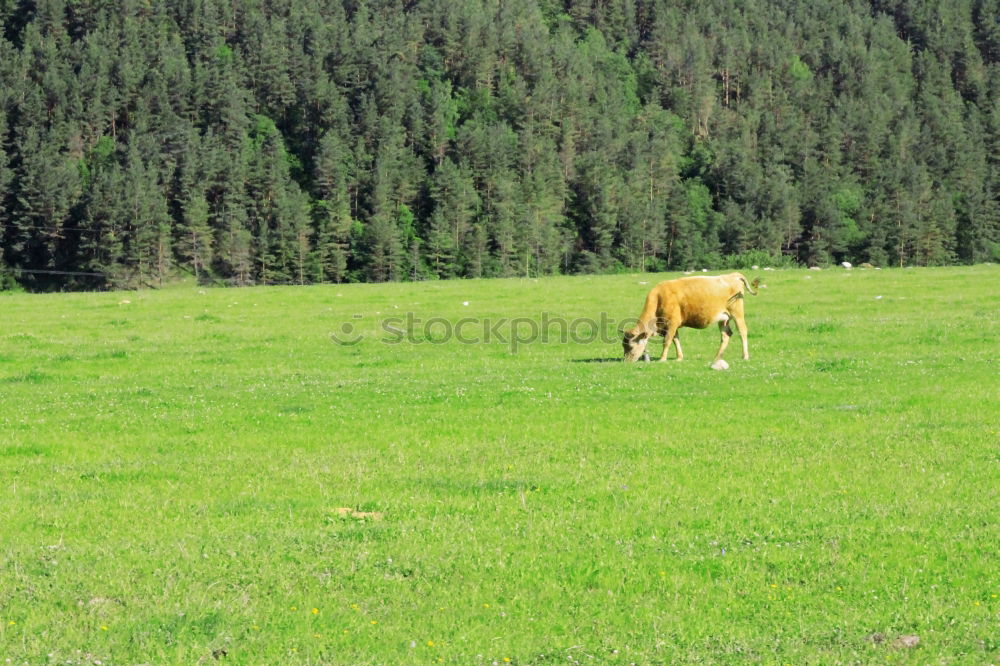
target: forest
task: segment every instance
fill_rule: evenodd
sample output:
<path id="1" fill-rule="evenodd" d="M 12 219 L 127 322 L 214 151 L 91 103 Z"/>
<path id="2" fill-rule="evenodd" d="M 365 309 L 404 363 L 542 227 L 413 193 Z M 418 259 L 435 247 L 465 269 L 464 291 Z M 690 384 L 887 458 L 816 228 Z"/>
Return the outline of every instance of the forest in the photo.
<path id="1" fill-rule="evenodd" d="M 0 0 L 0 285 L 33 290 L 152 288 L 180 278 L 234 285 L 377 281 L 688 269 L 853 262 L 898 267 L 1000 261 L 1000 0 L 173 0 Z"/>

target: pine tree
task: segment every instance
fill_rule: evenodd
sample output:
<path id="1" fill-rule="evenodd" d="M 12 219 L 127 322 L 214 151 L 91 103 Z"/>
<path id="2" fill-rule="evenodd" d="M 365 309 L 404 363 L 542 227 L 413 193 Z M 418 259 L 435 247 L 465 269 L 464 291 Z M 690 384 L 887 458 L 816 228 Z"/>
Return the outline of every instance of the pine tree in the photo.
<path id="1" fill-rule="evenodd" d="M 209 277 L 213 259 L 214 238 L 211 223 L 211 210 L 207 196 L 206 172 L 201 154 L 202 142 L 195 132 L 191 132 L 184 144 L 184 151 L 177 166 L 171 196 L 175 203 L 174 246 L 180 263 L 193 272 L 197 281 L 201 282 Z"/>
<path id="2" fill-rule="evenodd" d="M 65 128 L 55 128 L 43 134 L 32 125 L 22 126 L 24 130 L 17 138 L 20 161 L 14 171 L 15 184 L 14 203 L 10 218 L 13 228 L 8 236 L 13 261 L 22 267 L 43 270 L 66 270 L 73 267 L 62 263 L 60 259 L 67 245 L 76 242 L 65 227 L 69 226 L 71 211 L 82 192 L 78 163 L 61 149 L 66 141 L 57 139 L 55 135 L 65 136 Z M 37 282 L 49 282 L 43 278 Z"/>
<path id="3" fill-rule="evenodd" d="M 13 174 L 10 168 L 10 162 L 4 140 L 8 132 L 6 114 L 3 106 L 2 99 L 0 99 L 0 225 L 4 225 L 0 230 L 0 239 L 3 239 L 3 232 L 9 219 L 7 215 L 8 205 L 8 200 L 12 192 L 11 185 Z M 0 252 L 0 257 L 2 257 L 2 252 Z"/>
<path id="4" fill-rule="evenodd" d="M 85 174 L 84 214 L 78 223 L 85 231 L 80 234 L 79 259 L 79 271 L 103 274 L 99 283 L 110 288 L 127 287 L 130 283 L 129 268 L 125 258 L 126 229 L 130 221 L 125 192 L 123 172 L 119 163 L 115 142 L 111 137 L 103 136 L 96 143 L 87 157 Z"/>
<path id="5" fill-rule="evenodd" d="M 633 155 L 632 163 L 627 181 L 629 189 L 626 199 L 634 213 L 624 223 L 622 234 L 623 256 L 631 269 L 643 271 L 656 266 L 661 259 L 668 262 L 672 259 L 670 252 L 677 235 L 676 220 L 668 229 L 667 224 L 668 210 L 672 201 L 684 196 L 680 189 L 681 144 L 678 132 L 680 119 L 654 105 L 648 105 L 635 120 L 636 126 L 629 152 Z M 664 239 L 668 239 L 668 248 L 664 248 Z"/>
<path id="6" fill-rule="evenodd" d="M 154 169 L 141 158 L 136 142 L 131 142 L 127 149 L 123 174 L 124 180 L 122 187 L 128 221 L 125 232 L 125 255 L 127 263 L 135 269 L 136 286 L 158 286 L 169 273 L 172 258 L 170 224 L 166 201 Z"/>
<path id="7" fill-rule="evenodd" d="M 472 221 L 479 212 L 480 198 L 473 181 L 471 171 L 463 165 L 457 165 L 446 157 L 434 173 L 430 192 L 433 211 L 425 245 L 432 258 L 431 269 L 438 277 L 452 277 L 458 274 L 461 262 L 458 252 L 463 246 Z"/>
<path id="8" fill-rule="evenodd" d="M 318 279 L 341 282 L 347 278 L 349 238 L 353 220 L 351 216 L 351 191 L 357 191 L 358 187 L 354 176 L 353 155 L 336 130 L 329 130 L 322 138 L 317 153 L 313 175 L 314 191 L 317 198 L 314 205 L 315 233 L 315 242 L 313 263 L 316 267 Z"/>
<path id="9" fill-rule="evenodd" d="M 179 257 L 190 265 L 197 281 L 201 282 L 209 270 L 212 263 L 213 251 L 213 237 L 211 228 L 209 224 L 209 206 L 203 192 L 196 190 L 191 192 L 188 199 L 184 202 L 182 222 L 178 226 L 179 235 L 175 243 Z"/>

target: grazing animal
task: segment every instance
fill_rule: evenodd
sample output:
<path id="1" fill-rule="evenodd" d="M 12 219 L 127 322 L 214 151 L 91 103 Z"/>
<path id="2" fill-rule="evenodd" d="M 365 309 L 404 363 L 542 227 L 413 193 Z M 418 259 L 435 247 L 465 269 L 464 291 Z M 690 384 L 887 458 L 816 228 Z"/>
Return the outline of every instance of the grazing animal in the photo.
<path id="1" fill-rule="evenodd" d="M 687 277 L 661 282 L 650 290 L 636 326 L 625 332 L 623 340 L 624 361 L 635 362 L 644 352 L 649 339 L 656 334 L 664 335 L 664 345 L 659 361 L 666 361 L 670 345 L 675 344 L 678 362 L 684 358 L 677 331 L 682 326 L 703 329 L 714 323 L 718 324 L 721 335 L 721 344 L 714 361 L 720 360 L 732 335 L 730 320 L 734 321 L 742 340 L 743 358 L 748 359 L 747 327 L 744 318 L 744 290 L 755 296 L 759 278 L 750 283 L 740 272 L 725 275 Z"/>

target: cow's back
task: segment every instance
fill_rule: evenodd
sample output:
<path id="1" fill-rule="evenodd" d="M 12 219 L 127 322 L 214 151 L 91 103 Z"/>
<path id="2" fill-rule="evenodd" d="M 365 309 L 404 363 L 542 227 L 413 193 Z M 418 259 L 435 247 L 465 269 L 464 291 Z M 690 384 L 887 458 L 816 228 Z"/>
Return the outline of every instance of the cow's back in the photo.
<path id="1" fill-rule="evenodd" d="M 672 318 L 676 307 L 682 319 L 681 325 L 694 328 L 704 328 L 719 320 L 719 315 L 724 312 L 731 297 L 741 291 L 741 282 L 738 273 L 720 276 L 696 276 L 680 278 L 663 282 L 657 285 L 662 311 L 660 315 L 667 319 Z"/>

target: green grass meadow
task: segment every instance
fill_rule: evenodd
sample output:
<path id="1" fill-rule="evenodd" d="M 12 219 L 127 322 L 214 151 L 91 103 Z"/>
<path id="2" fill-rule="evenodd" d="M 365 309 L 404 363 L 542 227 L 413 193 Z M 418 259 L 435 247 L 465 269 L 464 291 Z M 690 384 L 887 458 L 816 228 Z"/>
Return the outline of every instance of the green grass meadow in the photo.
<path id="1" fill-rule="evenodd" d="M 751 359 L 741 361 L 738 336 L 728 347 L 729 372 L 710 371 L 719 331 L 682 329 L 684 362 L 623 364 L 619 339 L 595 340 L 583 319 L 614 322 L 638 315 L 648 289 L 666 274 L 241 289 L 176 288 L 139 292 L 0 296 L 0 664 L 343 664 L 1000 663 L 1000 267 L 748 272 L 767 286 L 746 302 Z M 523 337 L 543 316 L 575 327 L 512 349 L 510 319 Z M 431 328 L 415 325 L 411 341 L 388 344 L 408 312 Z M 442 337 L 465 317 L 461 341 Z M 920 636 L 913 649 L 893 644 L 902 635 Z M 363 337 L 356 345 L 336 344 L 330 335 Z M 495 327 L 485 341 L 482 320 Z"/>

